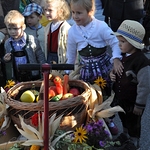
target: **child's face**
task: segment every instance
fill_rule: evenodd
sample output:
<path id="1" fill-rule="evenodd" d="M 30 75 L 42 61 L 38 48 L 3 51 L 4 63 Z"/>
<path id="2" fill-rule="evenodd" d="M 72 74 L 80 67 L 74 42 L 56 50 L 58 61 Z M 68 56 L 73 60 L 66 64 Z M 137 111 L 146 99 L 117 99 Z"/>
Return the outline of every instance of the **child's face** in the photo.
<path id="1" fill-rule="evenodd" d="M 57 22 L 58 20 L 58 14 L 57 16 L 58 11 L 56 5 L 55 7 L 55 3 L 47 3 L 44 9 L 45 11 L 45 15 L 49 21 Z"/>
<path id="2" fill-rule="evenodd" d="M 18 40 L 23 36 L 24 32 L 25 26 L 26 25 L 22 26 L 18 24 L 19 25 L 15 24 L 11 25 L 13 24 L 10 25 L 6 24 L 7 29 L 10 36 L 11 37 L 15 40 Z"/>
<path id="3" fill-rule="evenodd" d="M 28 26 L 37 28 L 39 24 L 39 22 L 41 18 L 41 16 L 36 14 L 37 13 L 33 13 L 30 15 L 25 17 L 26 21 L 26 22 Z"/>
<path id="4" fill-rule="evenodd" d="M 131 54 L 135 52 L 136 50 L 136 48 L 128 42 L 125 38 L 121 36 L 117 36 L 117 37 L 119 41 L 119 46 L 121 50 L 122 53 L 126 53 Z"/>
<path id="5" fill-rule="evenodd" d="M 72 16 L 73 20 L 77 23 L 75 24 L 85 26 L 88 24 L 92 21 L 91 12 L 86 12 L 88 11 L 77 3 L 75 3 L 71 5 Z"/>

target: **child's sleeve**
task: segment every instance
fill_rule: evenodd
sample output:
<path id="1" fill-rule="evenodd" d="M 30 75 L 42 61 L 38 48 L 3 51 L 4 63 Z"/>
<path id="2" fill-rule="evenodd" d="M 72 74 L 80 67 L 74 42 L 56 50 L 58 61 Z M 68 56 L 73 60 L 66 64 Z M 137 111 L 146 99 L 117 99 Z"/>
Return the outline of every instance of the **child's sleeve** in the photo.
<path id="1" fill-rule="evenodd" d="M 113 33 L 113 32 L 109 26 L 105 23 L 104 24 L 103 22 L 101 31 L 103 40 L 106 42 L 106 45 L 109 45 L 112 51 L 112 59 L 117 58 L 121 58 L 121 51 L 119 47 L 119 42 L 117 38 Z"/>
<path id="2" fill-rule="evenodd" d="M 43 52 L 38 40 L 39 39 L 35 39 L 36 43 L 36 48 L 35 52 L 36 58 L 38 63 L 42 64 L 46 63 L 46 61 L 45 57 L 44 52 Z"/>
<path id="3" fill-rule="evenodd" d="M 67 44 L 67 53 L 66 51 L 67 63 L 70 64 L 74 64 L 76 60 L 77 54 L 77 47 L 73 37 L 73 34 L 70 29 L 68 33 Z"/>
<path id="4" fill-rule="evenodd" d="M 136 107 L 140 108 L 144 108 L 147 100 L 148 98 L 148 96 L 150 93 L 149 89 L 150 91 L 150 66 L 147 66 L 141 69 L 140 70 L 137 75 L 137 79 L 138 83 L 137 87 L 137 91 L 136 104 L 135 103 Z"/>

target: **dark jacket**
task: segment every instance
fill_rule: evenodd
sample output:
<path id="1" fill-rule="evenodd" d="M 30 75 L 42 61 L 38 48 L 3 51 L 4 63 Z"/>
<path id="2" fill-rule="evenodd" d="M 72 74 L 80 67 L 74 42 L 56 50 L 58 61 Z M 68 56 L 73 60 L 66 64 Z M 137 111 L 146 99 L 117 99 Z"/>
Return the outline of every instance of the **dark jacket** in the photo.
<path id="1" fill-rule="evenodd" d="M 4 18 L 5 16 L 9 11 L 14 9 L 15 10 L 19 10 L 19 6 L 20 0 L 0 0 L 0 32 L 4 32 L 2 33 L 6 34 L 6 31 L 4 22 Z"/>
<path id="2" fill-rule="evenodd" d="M 106 0 L 101 0 L 102 4 L 102 8 L 104 8 Z"/>
<path id="3" fill-rule="evenodd" d="M 121 76 L 117 76 L 116 74 L 116 81 L 113 86 L 113 91 L 114 89 L 116 99 L 117 99 L 120 101 L 124 101 L 128 103 L 134 103 L 137 107 L 144 108 L 146 103 L 147 98 L 149 93 L 150 85 L 150 65 L 149 67 L 150 62 L 140 50 L 127 57 L 123 57 L 122 61 L 123 67 L 124 65 L 124 70 Z"/>
<path id="4" fill-rule="evenodd" d="M 126 19 L 133 20 L 137 20 L 143 17 L 143 11 L 144 7 L 143 4 L 143 0 L 104 0 L 106 1 L 105 4 L 103 15 L 104 13 L 104 15 L 113 19 L 125 20 Z"/>

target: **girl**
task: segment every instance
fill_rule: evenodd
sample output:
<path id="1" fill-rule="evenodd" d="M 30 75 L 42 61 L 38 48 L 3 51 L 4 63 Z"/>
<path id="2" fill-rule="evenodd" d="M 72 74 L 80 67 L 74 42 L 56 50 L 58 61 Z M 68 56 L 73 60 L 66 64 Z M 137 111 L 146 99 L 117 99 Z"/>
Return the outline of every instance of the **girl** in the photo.
<path id="1" fill-rule="evenodd" d="M 119 73 L 121 73 L 122 69 L 122 65 L 120 61 L 118 59 L 120 56 L 120 51 L 117 38 L 113 35 L 112 36 L 112 31 L 107 25 L 104 21 L 101 21 L 94 18 L 94 13 L 95 7 L 94 0 L 71 0 L 71 6 L 72 16 L 76 24 L 73 25 L 70 29 L 68 33 L 67 50 L 67 63 L 74 64 L 76 59 L 77 51 L 79 52 L 80 58 L 80 62 L 83 66 L 80 73 L 81 73 L 81 79 L 87 82 L 94 83 L 95 80 L 99 77 L 101 77 L 107 81 L 107 87 L 110 88 L 111 84 L 108 74 L 111 68 L 112 68 L 112 64 L 110 62 L 110 57 L 106 52 L 106 46 L 109 45 L 112 49 L 113 53 L 112 54 L 112 59 L 114 62 L 114 66 L 115 70 Z"/>
<path id="2" fill-rule="evenodd" d="M 76 24 L 73 25 L 70 29 L 68 33 L 67 50 L 67 63 L 72 64 L 74 64 L 76 59 L 77 53 L 78 51 L 80 59 L 80 64 L 83 66 L 80 71 L 80 79 L 91 83 L 92 85 L 97 78 L 106 80 L 107 84 L 105 88 L 104 89 L 103 96 L 105 92 L 105 96 L 109 96 L 111 92 L 111 82 L 109 77 L 109 73 L 113 65 L 109 62 L 111 57 L 106 53 L 106 47 L 108 44 L 111 48 L 113 53 L 112 54 L 112 59 L 114 63 L 114 67 L 115 71 L 119 74 L 121 74 L 123 68 L 121 63 L 119 59 L 121 55 L 120 56 L 120 51 L 117 38 L 113 35 L 112 36 L 112 31 L 104 21 L 97 20 L 94 16 L 95 5 L 94 0 L 71 0 L 70 7 L 71 5 L 72 17 Z M 66 73 L 70 73 L 67 70 Z M 111 126 L 114 127 L 114 125 Z"/>
<path id="3" fill-rule="evenodd" d="M 48 63 L 55 61 L 57 63 L 62 63 L 66 62 L 66 47 L 68 30 L 70 27 L 70 26 L 66 21 L 70 16 L 70 10 L 68 4 L 65 0 L 46 0 L 45 9 L 45 14 L 48 20 L 51 21 L 45 28 L 45 55 Z"/>

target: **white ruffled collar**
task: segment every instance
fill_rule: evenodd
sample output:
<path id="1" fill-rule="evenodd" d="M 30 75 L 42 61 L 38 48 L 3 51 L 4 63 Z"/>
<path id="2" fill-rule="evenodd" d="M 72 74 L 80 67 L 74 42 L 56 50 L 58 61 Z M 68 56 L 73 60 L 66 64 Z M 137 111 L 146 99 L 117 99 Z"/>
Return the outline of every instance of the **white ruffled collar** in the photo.
<path id="1" fill-rule="evenodd" d="M 58 29 L 58 28 L 63 21 L 59 21 L 54 24 L 52 21 L 51 28 L 51 32 L 53 32 Z"/>
<path id="2" fill-rule="evenodd" d="M 85 26 L 78 26 L 77 24 L 77 29 L 80 33 L 81 35 L 84 39 L 84 40 L 88 42 L 88 40 L 93 33 L 94 31 L 95 26 L 96 28 L 95 21 L 94 22 L 95 18 L 93 17 L 92 16 L 92 21 L 88 24 Z"/>

